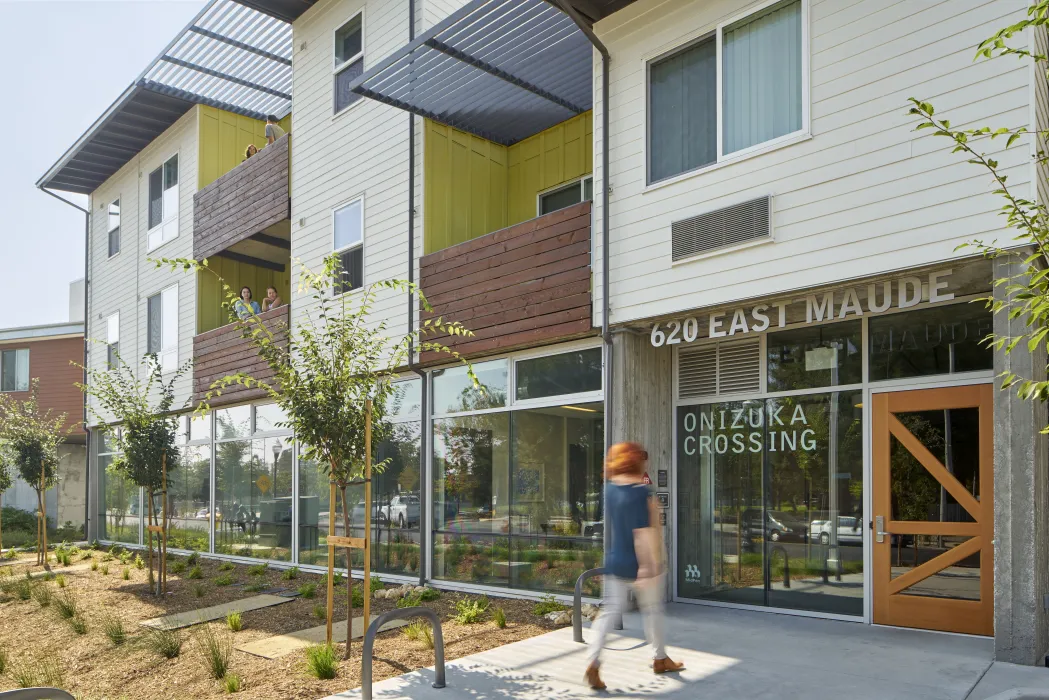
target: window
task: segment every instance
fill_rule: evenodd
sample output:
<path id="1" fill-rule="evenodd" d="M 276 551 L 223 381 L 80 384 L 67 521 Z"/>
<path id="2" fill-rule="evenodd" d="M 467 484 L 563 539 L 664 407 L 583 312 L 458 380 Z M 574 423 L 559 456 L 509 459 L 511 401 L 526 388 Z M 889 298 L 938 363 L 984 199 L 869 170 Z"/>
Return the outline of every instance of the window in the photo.
<path id="1" fill-rule="evenodd" d="M 454 413 L 505 407 L 507 403 L 508 373 L 508 362 L 504 359 L 473 364 L 473 370 L 483 390 L 474 387 L 465 367 L 459 366 L 434 370 L 432 374 L 433 410 L 435 414 Z"/>
<path id="2" fill-rule="evenodd" d="M 804 130 L 804 36 L 802 0 L 789 0 L 772 4 L 740 20 L 720 27 L 713 33 L 672 54 L 649 64 L 649 144 L 648 181 L 655 182 L 705 166 L 757 146 Z M 722 72 L 718 76 L 718 57 Z"/>
<path id="3" fill-rule="evenodd" d="M 363 47 L 363 22 L 362 15 L 358 14 L 335 32 L 334 43 L 334 112 L 337 114 L 359 100 L 361 96 L 349 90 L 349 85 L 363 73 L 364 60 Z"/>
<path id="4" fill-rule="evenodd" d="M 959 372 L 990 370 L 993 366 L 993 349 L 984 341 L 992 330 L 992 312 L 982 305 L 954 304 L 874 317 L 869 320 L 869 379 L 873 381 Z"/>
<path id="5" fill-rule="evenodd" d="M 120 327 L 119 312 L 111 315 L 107 318 L 107 367 L 114 370 L 119 364 L 119 325 Z"/>
<path id="6" fill-rule="evenodd" d="M 108 206 L 108 256 L 112 257 L 120 252 L 120 201 L 118 198 Z"/>
<path id="7" fill-rule="evenodd" d="M 28 391 L 30 386 L 29 369 L 29 348 L 13 349 L 0 352 L 0 391 L 7 392 L 19 392 Z"/>
<path id="8" fill-rule="evenodd" d="M 767 391 L 773 392 L 855 384 L 862 382 L 862 362 L 861 321 L 856 320 L 839 323 L 803 327 L 770 334 L 767 339 Z"/>
<path id="9" fill-rule="evenodd" d="M 541 216 L 586 201 L 593 200 L 593 180 L 590 176 L 570 184 L 540 195 L 539 200 L 539 209 L 538 214 Z"/>
<path id="10" fill-rule="evenodd" d="M 177 153 L 150 174 L 148 182 L 148 233 L 147 248 L 151 250 L 178 236 L 179 179 L 178 156 Z"/>
<path id="11" fill-rule="evenodd" d="M 147 303 L 147 353 L 157 355 L 164 373 L 172 372 L 177 368 L 178 354 L 178 287 L 174 285 L 148 298 Z"/>
<path id="12" fill-rule="evenodd" d="M 335 293 L 340 294 L 363 286 L 363 200 L 358 200 L 339 208 L 333 212 L 334 250 L 339 253 L 342 269 L 342 281 L 335 288 Z"/>
<path id="13" fill-rule="evenodd" d="M 566 353 L 516 361 L 516 397 L 517 401 L 591 392 L 600 391 L 602 386 L 602 349 L 598 347 Z M 571 410 L 577 407 L 567 407 Z"/>

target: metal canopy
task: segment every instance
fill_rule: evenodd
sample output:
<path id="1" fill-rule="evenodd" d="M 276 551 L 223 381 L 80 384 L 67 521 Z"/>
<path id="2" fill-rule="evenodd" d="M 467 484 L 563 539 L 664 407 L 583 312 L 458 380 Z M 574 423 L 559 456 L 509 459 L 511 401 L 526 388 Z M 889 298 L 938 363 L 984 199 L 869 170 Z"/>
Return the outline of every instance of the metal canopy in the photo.
<path id="1" fill-rule="evenodd" d="M 269 113 L 283 118 L 291 109 L 292 67 L 292 25 L 234 0 L 211 0 L 200 12 L 49 171 L 37 182 L 38 186 L 89 195 L 197 103 L 262 120 Z"/>
<path id="2" fill-rule="evenodd" d="M 357 93 L 508 146 L 592 108 L 592 45 L 570 18 L 545 0 L 474 0 L 359 77 L 349 88 Z"/>

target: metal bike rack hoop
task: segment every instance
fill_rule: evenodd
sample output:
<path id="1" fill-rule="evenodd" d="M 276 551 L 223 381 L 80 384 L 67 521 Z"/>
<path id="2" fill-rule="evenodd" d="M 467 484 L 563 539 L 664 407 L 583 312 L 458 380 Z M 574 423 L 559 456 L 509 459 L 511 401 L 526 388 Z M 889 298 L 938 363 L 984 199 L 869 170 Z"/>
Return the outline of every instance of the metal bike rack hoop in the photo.
<path id="1" fill-rule="evenodd" d="M 582 587 L 584 582 L 592 577 L 606 575 L 608 571 L 604 568 L 595 568 L 583 572 L 577 579 L 575 584 L 573 604 L 573 638 L 576 643 L 584 643 L 582 632 L 582 620 L 581 607 Z M 623 626 L 622 615 L 619 615 L 615 623 L 615 630 L 622 630 Z"/>
<path id="2" fill-rule="evenodd" d="M 376 636 L 384 625 L 392 620 L 424 617 L 431 623 L 433 630 L 435 658 L 435 680 L 433 687 L 439 689 L 446 686 L 443 634 L 439 617 L 432 609 L 421 607 L 412 607 L 392 610 L 379 615 L 368 627 L 364 640 L 361 676 L 362 681 L 361 690 L 362 700 L 372 700 L 373 656 L 373 649 Z"/>

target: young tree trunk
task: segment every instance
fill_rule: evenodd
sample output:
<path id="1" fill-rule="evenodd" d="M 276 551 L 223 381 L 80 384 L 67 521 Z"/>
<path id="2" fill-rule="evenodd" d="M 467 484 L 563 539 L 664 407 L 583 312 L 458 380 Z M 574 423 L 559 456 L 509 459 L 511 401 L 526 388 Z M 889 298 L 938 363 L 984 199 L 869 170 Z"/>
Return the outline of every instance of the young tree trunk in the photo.
<path id="1" fill-rule="evenodd" d="M 0 551 L 1 553 L 3 548 L 2 545 L 2 505 L 0 505 Z"/>
<path id="2" fill-rule="evenodd" d="M 352 577 L 351 556 L 351 549 L 347 547 L 345 550 L 345 557 L 347 573 L 347 605 L 348 609 L 347 618 L 347 633 L 344 654 L 344 661 L 350 658 L 352 635 L 353 605 L 352 599 L 353 581 Z M 346 486 L 344 483 L 339 485 L 343 506 L 343 514 L 344 536 L 350 537 L 350 507 L 347 499 Z"/>
<path id="3" fill-rule="evenodd" d="M 43 515 L 42 492 L 37 488 L 38 503 L 37 524 L 37 538 L 36 542 L 37 556 L 36 561 L 37 565 L 43 565 L 45 561 L 46 552 L 43 551 L 43 541 L 41 531 L 41 523 Z"/>
<path id="4" fill-rule="evenodd" d="M 148 554 L 148 580 L 153 579 L 153 531 L 147 527 L 155 525 L 154 510 L 154 493 L 151 488 L 148 492 L 147 510 L 148 509 L 146 534 L 147 532 Z"/>

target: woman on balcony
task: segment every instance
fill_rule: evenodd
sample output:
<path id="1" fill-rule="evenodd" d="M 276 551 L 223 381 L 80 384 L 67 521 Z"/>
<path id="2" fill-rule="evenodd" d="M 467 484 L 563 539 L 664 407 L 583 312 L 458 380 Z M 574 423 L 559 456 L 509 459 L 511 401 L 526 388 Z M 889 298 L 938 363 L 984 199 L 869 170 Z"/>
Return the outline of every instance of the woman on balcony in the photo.
<path id="1" fill-rule="evenodd" d="M 283 301 L 279 296 L 274 286 L 268 286 L 266 292 L 266 296 L 263 300 L 262 305 L 262 310 L 263 312 L 271 310 L 281 306 L 285 303 Z"/>
<path id="2" fill-rule="evenodd" d="M 258 303 L 253 300 L 251 288 L 245 285 L 240 291 L 240 298 L 234 303 L 234 310 L 238 318 L 242 320 L 261 313 L 261 308 Z"/>

